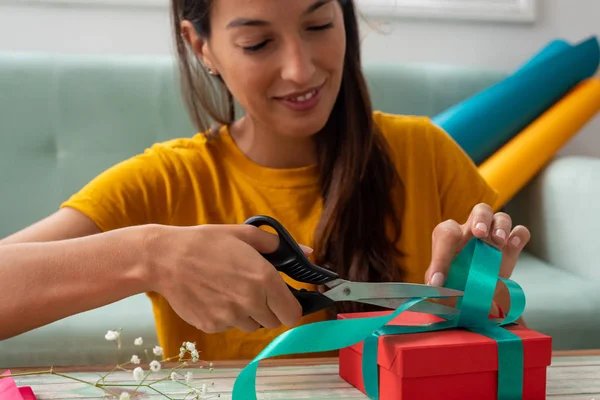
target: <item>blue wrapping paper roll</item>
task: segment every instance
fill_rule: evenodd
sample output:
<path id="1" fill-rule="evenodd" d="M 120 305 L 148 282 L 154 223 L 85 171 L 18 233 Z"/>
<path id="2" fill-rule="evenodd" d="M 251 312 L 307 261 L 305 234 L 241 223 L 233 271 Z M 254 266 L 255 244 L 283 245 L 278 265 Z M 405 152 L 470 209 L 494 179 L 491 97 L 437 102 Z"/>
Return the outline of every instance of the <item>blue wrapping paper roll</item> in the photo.
<path id="1" fill-rule="evenodd" d="M 447 110 L 432 119 L 434 123 L 441 127 L 457 142 L 476 164 L 480 164 L 546 111 L 579 83 L 595 74 L 600 62 L 600 46 L 596 37 L 592 37 L 576 45 L 572 46 L 562 41 L 554 41 L 536 56 L 504 80 Z"/>
<path id="2" fill-rule="evenodd" d="M 557 55 L 566 50 L 572 48 L 572 45 L 567 42 L 563 40 L 558 39 L 549 43 L 540 51 L 529 60 L 516 70 L 515 74 L 527 69 L 529 67 L 537 65 L 550 58 L 553 56 Z"/>

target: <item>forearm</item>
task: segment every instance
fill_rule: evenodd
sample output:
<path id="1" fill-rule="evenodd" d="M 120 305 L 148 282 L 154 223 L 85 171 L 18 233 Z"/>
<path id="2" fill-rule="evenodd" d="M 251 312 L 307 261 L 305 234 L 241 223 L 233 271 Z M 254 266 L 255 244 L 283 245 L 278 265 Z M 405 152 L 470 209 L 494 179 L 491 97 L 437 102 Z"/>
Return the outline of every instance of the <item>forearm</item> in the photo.
<path id="1" fill-rule="evenodd" d="M 99 307 L 147 290 L 148 275 L 141 248 L 144 238 L 143 227 L 134 227 L 80 238 L 51 242 L 11 244 L 0 246 L 0 329 L 0 340 L 5 339 L 74 314 Z"/>

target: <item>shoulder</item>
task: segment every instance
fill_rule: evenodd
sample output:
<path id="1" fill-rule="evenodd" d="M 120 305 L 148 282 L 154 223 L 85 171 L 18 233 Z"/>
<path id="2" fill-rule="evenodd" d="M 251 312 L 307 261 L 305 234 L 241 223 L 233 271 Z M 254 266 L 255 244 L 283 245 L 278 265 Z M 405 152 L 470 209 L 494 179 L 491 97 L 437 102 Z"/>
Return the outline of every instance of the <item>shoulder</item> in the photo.
<path id="1" fill-rule="evenodd" d="M 391 147 L 395 148 L 399 146 L 403 147 L 407 146 L 411 148 L 416 147 L 429 148 L 433 149 L 440 145 L 447 145 L 448 142 L 456 144 L 452 138 L 442 129 L 433 123 L 431 119 L 426 116 L 404 115 L 393 114 L 376 111 L 373 114 L 373 120 Z"/>
<path id="2" fill-rule="evenodd" d="M 373 120 L 385 139 L 392 157 L 397 164 L 418 164 L 422 166 L 428 165 L 433 168 L 439 167 L 440 162 L 446 158 L 458 158 L 469 164 L 470 158 L 448 133 L 438 126 L 427 116 L 400 115 L 374 111 Z"/>
<path id="3" fill-rule="evenodd" d="M 190 137 L 182 137 L 154 143 L 125 162 L 130 168 L 134 164 L 138 164 L 140 167 L 157 172 L 168 172 L 168 175 L 176 175 L 181 172 L 192 171 L 198 172 L 203 170 L 203 168 L 212 164 L 219 158 L 215 156 L 216 146 L 210 146 L 204 133 L 198 133 Z"/>

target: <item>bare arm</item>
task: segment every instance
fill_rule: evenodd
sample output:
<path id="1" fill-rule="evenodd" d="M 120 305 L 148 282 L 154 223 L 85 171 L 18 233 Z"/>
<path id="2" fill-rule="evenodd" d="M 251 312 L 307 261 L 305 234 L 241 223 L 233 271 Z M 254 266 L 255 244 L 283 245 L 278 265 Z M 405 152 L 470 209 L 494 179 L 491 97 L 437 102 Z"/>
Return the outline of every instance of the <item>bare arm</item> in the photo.
<path id="1" fill-rule="evenodd" d="M 64 209 L 0 242 L 0 341 L 74 314 L 109 304 L 135 294 L 152 291 L 163 295 L 176 312 L 186 321 L 197 328 L 210 333 L 217 332 L 236 326 L 244 330 L 254 330 L 261 326 L 272 329 L 283 323 L 291 327 L 301 317 L 301 308 L 277 271 L 256 250 L 265 253 L 274 251 L 278 244 L 277 236 L 249 225 L 205 225 L 198 227 L 176 227 L 153 225 L 134 226 L 101 233 L 89 219 L 77 211 Z"/>
<path id="2" fill-rule="evenodd" d="M 96 234 L 101 232 L 91 219 L 79 211 L 69 208 L 63 208 L 43 219 L 3 239 L 0 239 L 0 246 L 8 244 L 31 242 L 43 242 L 74 238 Z"/>
<path id="3" fill-rule="evenodd" d="M 141 227 L 128 228 L 102 234 L 92 221 L 77 211 L 70 209 L 63 209 L 37 223 L 0 241 L 0 321 L 0 340 L 16 335 L 71 315 L 111 303 L 134 294 L 145 291 L 145 268 L 142 264 L 143 257 L 136 257 L 132 247 L 139 246 L 140 252 L 144 233 Z"/>

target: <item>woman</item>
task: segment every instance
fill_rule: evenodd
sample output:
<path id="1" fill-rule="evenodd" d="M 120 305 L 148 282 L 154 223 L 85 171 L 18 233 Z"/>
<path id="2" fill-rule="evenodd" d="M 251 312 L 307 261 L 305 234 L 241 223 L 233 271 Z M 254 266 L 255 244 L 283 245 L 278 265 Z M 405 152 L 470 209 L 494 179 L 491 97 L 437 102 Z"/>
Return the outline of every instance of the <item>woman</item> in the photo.
<path id="1" fill-rule="evenodd" d="M 497 194 L 484 182 L 473 163 L 448 135 L 425 118 L 390 115 L 372 111 L 360 64 L 358 25 L 352 0 L 173 0 L 173 22 L 186 98 L 201 134 L 154 145 L 146 151 L 107 170 L 66 201 L 58 212 L 0 242 L 2 268 L 11 281 L 0 290 L 0 318 L 4 321 L 0 333 L 3 339 L 82 311 L 98 307 L 146 291 L 152 300 L 160 342 L 167 357 L 178 354 L 182 341 L 195 341 L 204 360 L 252 358 L 278 334 L 291 326 L 328 318 L 324 312 L 302 318 L 300 307 L 284 283 L 306 287 L 281 276 L 258 253 L 274 251 L 278 242 L 273 234 L 242 224 L 249 216 L 260 214 L 272 215 L 285 226 L 316 263 L 329 266 L 348 279 L 363 281 L 399 280 L 442 285 L 453 258 L 473 235 L 503 249 L 502 276 L 509 277 L 530 234 L 524 226 L 513 227 L 509 215 L 491 212 Z M 246 110 L 244 115 L 235 119 L 233 98 Z M 495 297 L 501 308 L 509 305 L 504 292 Z M 210 130 L 204 113 L 220 124 Z M 349 303 L 336 311 L 360 310 Z"/>

